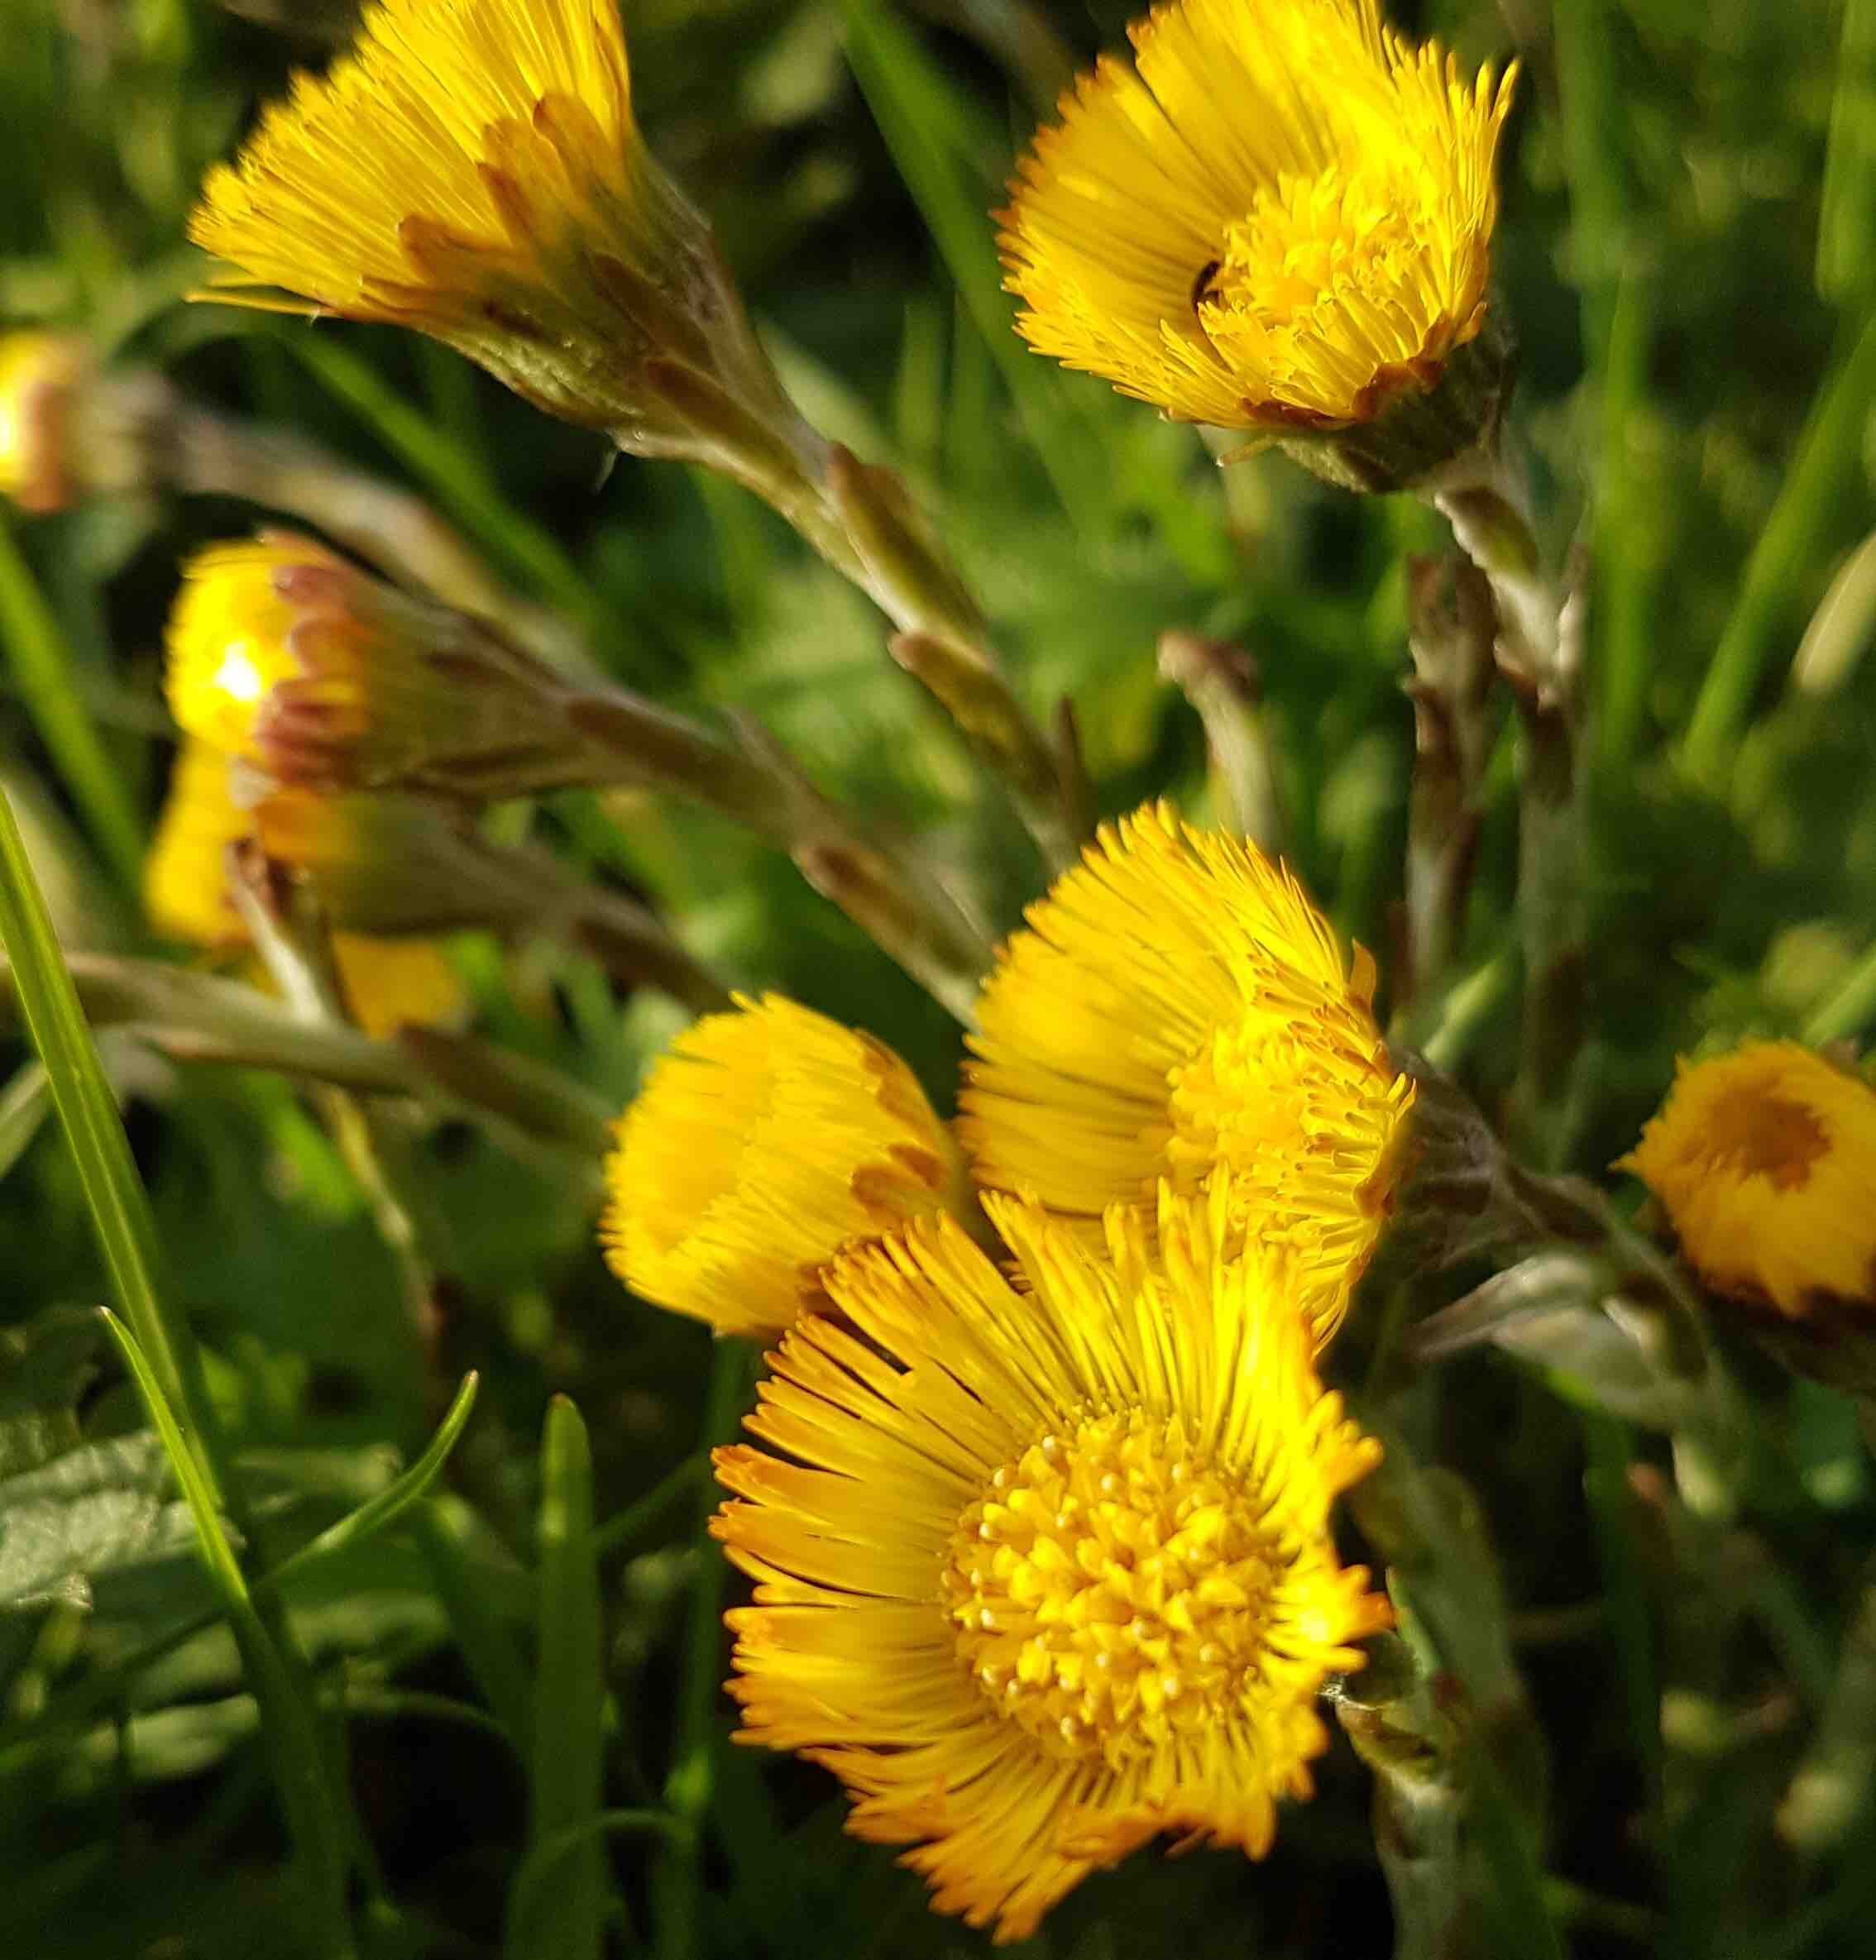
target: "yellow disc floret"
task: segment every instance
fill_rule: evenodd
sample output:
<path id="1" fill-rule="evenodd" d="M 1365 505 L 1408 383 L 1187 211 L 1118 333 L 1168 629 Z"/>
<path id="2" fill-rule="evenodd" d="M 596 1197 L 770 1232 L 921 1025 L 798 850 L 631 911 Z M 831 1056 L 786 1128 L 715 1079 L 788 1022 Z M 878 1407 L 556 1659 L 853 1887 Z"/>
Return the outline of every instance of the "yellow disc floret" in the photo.
<path id="1" fill-rule="evenodd" d="M 1687 1261 L 1716 1291 L 1768 1301 L 1783 1314 L 1802 1317 L 1831 1300 L 1876 1307 L 1876 1092 L 1863 1079 L 1793 1042 L 1754 1042 L 1713 1059 L 1680 1064 L 1673 1092 L 1621 1164 L 1649 1186 L 1667 1212 Z"/>

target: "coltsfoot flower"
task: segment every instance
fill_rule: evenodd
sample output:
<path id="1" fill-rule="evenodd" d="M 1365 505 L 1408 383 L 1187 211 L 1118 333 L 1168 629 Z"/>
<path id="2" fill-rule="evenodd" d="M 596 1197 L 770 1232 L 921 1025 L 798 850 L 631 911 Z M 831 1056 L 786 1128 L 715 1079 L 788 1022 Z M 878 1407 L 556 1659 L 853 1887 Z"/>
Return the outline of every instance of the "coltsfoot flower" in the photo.
<path id="1" fill-rule="evenodd" d="M 69 336 L 33 330 L 0 335 L 0 495 L 32 513 L 63 509 L 72 495 L 63 433 L 73 392 L 89 367 L 84 343 Z"/>
<path id="2" fill-rule="evenodd" d="M 1019 1292 L 950 1220 L 929 1221 L 835 1264 L 826 1288 L 848 1320 L 805 1319 L 782 1341 L 748 1429 L 763 1446 L 720 1450 L 717 1475 L 733 1494 L 712 1528 L 756 1584 L 754 1605 L 730 1613 L 742 1740 L 800 1752 L 836 1772 L 854 1799 L 848 1828 L 868 1840 L 913 1846 L 904 1860 L 931 1882 L 935 1907 L 1019 1940 L 1084 1876 L 1162 1833 L 1261 1856 L 1272 1841 L 1279 1799 L 1310 1794 L 1309 1762 L 1327 1742 L 1314 1701 L 1326 1676 L 1362 1664 L 1357 1642 L 1390 1623 L 1363 1570 L 1339 1566 L 1329 1529 L 1332 1500 L 1369 1471 L 1381 1454 L 1318 1384 L 1285 1256 L 1259 1244 L 1232 1258 L 1222 1186 L 1194 1200 L 1164 1194 L 1156 1241 L 1139 1213 L 1116 1208 L 1105 1257 L 1031 1206 L 993 1198 L 988 1206 L 1029 1289 Z"/>
<path id="3" fill-rule="evenodd" d="M 654 1303 L 708 1322 L 718 1332 L 770 1336 L 825 1304 L 821 1273 L 841 1250 L 963 1201 L 963 1178 L 955 1146 L 905 1063 L 878 1040 L 773 994 L 695 1022 L 659 1061 L 618 1127 L 618 1148 L 605 1165 L 611 1199 L 601 1230 L 610 1264 L 632 1289 Z"/>
<path id="4" fill-rule="evenodd" d="M 600 430 L 645 453 L 697 454 L 697 443 L 778 412 L 778 393 L 702 218 L 647 151 L 633 118 L 625 45 L 615 0 L 380 0 L 363 14 L 357 44 L 322 78 L 298 76 L 288 99 L 269 110 L 237 165 L 212 172 L 189 227 L 192 238 L 229 264 L 208 296 L 254 306 L 401 324 L 443 339 L 547 412 Z"/>
<path id="5" fill-rule="evenodd" d="M 144 906 L 153 930 L 165 939 L 218 951 L 232 951 L 248 944 L 246 930 L 229 894 L 226 867 L 227 847 L 256 834 L 256 817 L 236 801 L 230 789 L 230 759 L 205 743 L 190 740 L 178 753 L 168 795 L 144 868 Z M 387 1035 L 400 1026 L 452 1027 L 467 1017 L 469 999 L 454 967 L 433 941 L 414 939 L 392 941 L 340 932 L 333 938 L 333 956 L 346 1002 L 359 1026 L 370 1035 Z"/>
<path id="6" fill-rule="evenodd" d="M 271 530 L 253 540 L 209 545 L 189 562 L 167 630 L 166 691 L 173 715 L 187 733 L 253 762 L 276 782 L 307 788 L 427 790 L 485 800 L 519 785 L 529 792 L 578 777 L 591 762 L 560 710 L 553 677 L 481 623 L 400 591 L 306 537 Z"/>
<path id="7" fill-rule="evenodd" d="M 1617 1163 L 1645 1183 L 1665 1211 L 1688 1264 L 1715 1292 L 1768 1303 L 1781 1314 L 1802 1319 L 1831 1300 L 1876 1306 L 1876 1088 L 1796 1043 L 1760 1041 L 1708 1060 L 1679 1064 L 1673 1088 L 1634 1151 Z"/>
<path id="8" fill-rule="evenodd" d="M 1387 1217 L 1413 1086 L 1394 1069 L 1371 1011 L 1375 969 L 1359 948 L 1352 963 L 1292 876 L 1245 841 L 1185 825 L 1162 803 L 1104 827 L 1079 865 L 1060 877 L 1004 946 L 981 997 L 958 1129 L 979 1184 L 1035 1198 L 1049 1210 L 1093 1222 L 1116 1202 L 1149 1207 L 1161 1178 L 1189 1193 L 1224 1170 L 1236 1221 L 1293 1247 L 1321 1339 L 1333 1333 Z"/>
<path id="9" fill-rule="evenodd" d="M 1472 445 L 1496 417 L 1505 351 L 1486 333 L 1491 237 L 1497 212 L 1493 160 L 1515 79 L 1486 68 L 1471 84 L 1438 45 L 1414 46 L 1381 23 L 1377 0 L 1168 0 L 1130 28 L 1135 63 L 1106 56 L 1060 103 L 1061 124 L 1042 131 L 1019 167 L 1000 238 L 1010 289 L 1026 304 L 1018 327 L 1032 346 L 1183 420 L 1308 440 L 1396 419 L 1391 442 L 1314 446 L 1315 459 L 1333 464 L 1333 450 L 1378 450 L 1376 489 L 1413 480 Z"/>

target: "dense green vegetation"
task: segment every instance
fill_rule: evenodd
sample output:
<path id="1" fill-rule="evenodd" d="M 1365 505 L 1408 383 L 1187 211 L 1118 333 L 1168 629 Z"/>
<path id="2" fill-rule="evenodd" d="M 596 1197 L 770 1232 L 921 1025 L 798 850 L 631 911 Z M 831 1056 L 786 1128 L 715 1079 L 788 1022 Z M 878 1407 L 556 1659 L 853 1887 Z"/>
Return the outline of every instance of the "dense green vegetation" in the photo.
<path id="1" fill-rule="evenodd" d="M 359 1102 L 263 1068 L 196 1059 L 160 1004 L 100 1008 L 123 1131 L 35 925 L 26 857 L 68 955 L 176 957 L 143 924 L 137 869 L 175 750 L 159 684 L 161 624 L 191 549 L 295 509 L 191 493 L 147 457 L 108 494 L 53 515 L 0 512 L 0 772 L 24 844 L 1 831 L 15 990 L 55 1084 L 10 1011 L 0 1096 L 0 1946 L 115 1960 L 343 1951 L 308 1914 L 295 1862 L 349 1871 L 357 1950 L 589 1958 L 956 1954 L 986 1943 L 841 1830 L 831 1780 L 732 1744 L 706 1451 L 735 1432 L 756 1357 L 632 1298 L 603 1268 L 596 1117 L 617 1111 L 677 1023 L 673 1009 L 548 942 L 452 945 L 477 1031 L 556 1085 L 492 1124 L 470 1096 Z M 1390 17 L 1475 62 L 1524 64 L 1503 161 L 1501 303 L 1523 349 L 1515 440 L 1553 562 L 1588 592 L 1586 1035 L 1564 1093 L 1529 1128 L 1546 1168 L 1613 1178 L 1682 1054 L 1754 1034 L 1865 1045 L 1876 1028 L 1876 7 L 1865 0 L 1425 0 Z M 1401 1006 L 1400 953 L 1413 710 L 1405 688 L 1410 556 L 1447 548 L 1443 524 L 1404 497 L 1359 500 L 1275 456 L 1223 470 L 1193 432 L 1028 354 L 1000 289 L 992 227 L 1001 184 L 1056 93 L 1127 12 L 1055 0 L 627 0 L 634 89 L 648 141 L 711 214 L 778 366 L 814 420 L 861 455 L 894 460 L 940 515 L 1022 693 L 1072 704 L 1105 816 L 1163 793 L 1204 811 L 1204 729 L 1161 674 L 1161 635 L 1233 643 L 1255 663 L 1288 858 L 1342 932 L 1376 950 L 1384 1014 Z M 1466 1881 L 1481 1895 L 1482 1952 L 1825 1960 L 1868 1953 L 1876 1904 L 1876 1505 L 1854 1397 L 1788 1371 L 1723 1319 L 1735 1447 L 1718 1466 L 1584 1379 L 1491 1347 L 1409 1365 L 1399 1315 L 1444 1305 L 1485 1269 L 1407 1274 L 1385 1256 L 1331 1370 L 1397 1441 L 1412 1595 L 1468 1711 Z M 202 170 L 350 29 L 347 0 L 0 0 L 0 325 L 73 328 L 189 399 L 296 432 L 436 511 L 500 580 L 615 677 L 676 708 L 751 715 L 868 824 L 926 830 L 974 874 L 1007 930 L 1043 873 L 950 732 L 889 657 L 872 607 L 742 492 L 673 465 L 617 459 L 444 351 L 390 331 L 188 306 L 200 261 L 181 241 Z M 715 972 L 780 990 L 893 1042 L 948 1108 L 961 1037 L 952 1019 L 816 896 L 784 855 L 675 801 L 572 792 L 498 820 L 585 876 L 648 897 Z M 1371 1774 L 1340 1737 L 1266 1862 L 1152 1854 L 1089 1882 L 1024 1951 L 1089 1960 L 1390 1949 L 1389 1892 L 1370 1826 Z M 1394 1031 L 1498 1116 L 1519 1076 L 1516 793 L 1508 730 L 1485 775 L 1482 833 L 1457 958 Z M 178 1405 L 198 1361 L 164 1350 L 185 1320 L 198 1343 L 220 1491 L 178 1487 L 127 1355 Z M 1843 1376 L 1869 1324 L 1812 1344 L 1806 1366 Z M 1401 1556 L 1399 1516 L 1349 1532 L 1352 1556 Z"/>

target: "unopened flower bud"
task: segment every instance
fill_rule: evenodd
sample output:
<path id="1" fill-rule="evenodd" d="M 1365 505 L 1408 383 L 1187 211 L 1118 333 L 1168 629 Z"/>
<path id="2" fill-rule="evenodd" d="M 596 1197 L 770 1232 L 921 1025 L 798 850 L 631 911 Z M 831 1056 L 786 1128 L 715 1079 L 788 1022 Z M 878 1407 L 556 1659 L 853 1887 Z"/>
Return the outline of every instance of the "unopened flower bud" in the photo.
<path id="1" fill-rule="evenodd" d="M 189 562 L 168 629 L 167 696 L 176 719 L 189 734 L 255 762 L 280 784 L 319 789 L 410 789 L 488 799 L 577 779 L 586 752 L 562 713 L 554 677 L 478 621 L 399 591 L 305 537 L 272 531 L 251 542 L 212 545 Z"/>
<path id="2" fill-rule="evenodd" d="M 45 513 L 64 508 L 72 494 L 65 435 L 74 390 L 89 366 L 84 343 L 74 337 L 37 332 L 21 332 L 0 337 L 0 493 L 26 511 Z"/>
<path id="3" fill-rule="evenodd" d="M 601 1229 L 610 1264 L 626 1283 L 653 1303 L 707 1321 L 718 1332 L 769 1336 L 826 1304 L 821 1271 L 841 1250 L 964 1202 L 959 1153 L 904 1061 L 874 1038 L 772 995 L 699 1020 L 658 1063 L 619 1127 L 619 1148 L 605 1167 L 612 1201 Z"/>
<path id="4" fill-rule="evenodd" d="M 230 789 L 230 760 L 203 742 L 190 741 L 179 752 L 144 872 L 145 909 L 156 933 L 182 944 L 231 952 L 247 944 L 247 933 L 230 894 L 226 860 L 230 846 L 255 834 L 255 814 L 237 802 Z M 342 992 L 356 1023 L 367 1034 L 386 1035 L 402 1025 L 451 1028 L 467 1019 L 468 998 L 456 970 L 434 942 L 423 939 L 386 940 L 342 931 L 333 936 L 333 952 Z"/>

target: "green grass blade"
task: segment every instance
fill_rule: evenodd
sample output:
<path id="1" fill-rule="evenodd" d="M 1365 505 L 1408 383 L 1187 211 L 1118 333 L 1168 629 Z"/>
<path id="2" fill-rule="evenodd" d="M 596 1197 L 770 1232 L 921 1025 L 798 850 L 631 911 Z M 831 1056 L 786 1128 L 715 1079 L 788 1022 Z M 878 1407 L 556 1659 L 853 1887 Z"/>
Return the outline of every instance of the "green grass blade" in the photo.
<path id="1" fill-rule="evenodd" d="M 1876 208 L 1876 0 L 1843 0 L 1841 34 L 1821 194 L 1815 278 L 1818 291 L 1826 298 L 1846 302 L 1867 290 L 1876 267 L 1876 227 L 1872 227 L 1871 213 Z"/>
<path id="2" fill-rule="evenodd" d="M 1618 288 L 1610 319 L 1601 372 L 1600 416 L 1601 465 L 1596 495 L 1592 549 L 1597 599 L 1594 618 L 1600 688 L 1599 743 L 1603 767 L 1613 774 L 1625 767 L 1640 743 L 1654 662 L 1653 606 L 1666 550 L 1665 528 L 1673 500 L 1665 495 L 1659 469 L 1636 440 L 1646 395 L 1652 327 L 1650 289 L 1644 279 L 1631 276 Z"/>
<path id="3" fill-rule="evenodd" d="M 60 625 L 21 552 L 5 517 L 0 514 L 0 634 L 17 691 L 99 849 L 124 891 L 135 893 L 141 882 L 144 836 L 124 780 L 103 745 L 74 682 L 74 666 Z"/>
<path id="4" fill-rule="evenodd" d="M 1876 1019 L 1876 944 L 1872 944 L 1836 988 L 1816 1008 L 1803 1028 L 1803 1040 L 1815 1047 L 1859 1034 Z"/>
<path id="5" fill-rule="evenodd" d="M 552 534 L 508 502 L 486 476 L 478 457 L 443 427 L 390 387 L 370 364 L 328 335 L 300 332 L 284 336 L 282 342 L 333 396 L 352 409 L 379 438 L 482 543 L 552 601 L 584 624 L 595 622 L 592 595 L 577 566 Z"/>
<path id="6" fill-rule="evenodd" d="M 49 1081 L 41 1063 L 30 1060 L 14 1075 L 0 1097 L 0 1178 L 3 1178 L 34 1140 L 51 1107 Z"/>
<path id="7" fill-rule="evenodd" d="M 538 1638 L 530 1771 L 530 1854 L 536 1855 L 573 1833 L 578 1840 L 557 1858 L 557 1884 L 526 1912 L 511 1919 L 505 1950 L 509 1960 L 599 1960 L 607 1905 L 603 1848 L 593 1829 L 602 1790 L 602 1680 L 600 1597 L 594 1551 L 591 1452 L 584 1422 L 571 1400 L 557 1396 L 549 1406 L 543 1441 L 539 1546 Z"/>
<path id="8" fill-rule="evenodd" d="M 517 1950 L 516 1941 L 540 1910 L 544 1887 L 562 1877 L 569 1860 L 595 1850 L 603 1838 L 617 1836 L 663 1836 L 682 1843 L 692 1828 L 666 1811 L 641 1809 L 599 1811 L 582 1824 L 566 1829 L 534 1845 L 520 1867 L 510 1888 L 507 1919 L 509 1950 Z"/>
<path id="9" fill-rule="evenodd" d="M 154 1281 L 160 1263 L 154 1225 L 112 1094 L 26 853 L 10 800 L 0 791 L 0 932 L 28 1030 L 47 1072 L 53 1102 L 71 1149 L 115 1299 L 189 1441 L 213 1489 L 218 1482 L 206 1440 L 193 1434 L 181 1360 L 187 1329 L 172 1339 Z"/>
<path id="10" fill-rule="evenodd" d="M 696 1960 L 701 1953 L 701 1833 L 714 1795 L 717 1699 L 723 1665 L 722 1607 L 727 1565 L 706 1530 L 720 1495 L 713 1482 L 706 1482 L 699 1504 L 697 1527 L 701 1557 L 691 1594 L 675 1742 L 664 1795 L 672 1811 L 692 1827 L 688 1836 L 677 1838 L 654 1870 L 653 1892 L 658 1960 Z M 715 1349 L 701 1441 L 706 1451 L 733 1438 L 745 1407 L 756 1356 L 744 1342 L 725 1339 Z"/>
<path id="11" fill-rule="evenodd" d="M 312 1915 L 302 1948 L 311 1960 L 349 1960 L 355 1951 L 347 1907 L 347 1824 L 332 1799 L 316 1711 L 309 1692 L 261 1621 L 221 1518 L 216 1494 L 152 1364 L 130 1330 L 108 1309 L 99 1310 L 137 1386 L 191 1514 L 203 1559 L 241 1653 L 248 1687 L 253 1694 Z"/>
<path id="12" fill-rule="evenodd" d="M 414 1534 L 463 1659 L 489 1707 L 519 1748 L 526 1749 L 532 1730 L 532 1694 L 513 1628 L 492 1606 L 468 1551 L 467 1527 L 471 1514 L 462 1505 L 434 1499 L 419 1508 L 414 1521 Z"/>
<path id="13" fill-rule="evenodd" d="M 204 1471 L 197 1451 L 192 1448 L 155 1368 L 126 1324 L 108 1309 L 99 1311 L 131 1373 L 162 1443 L 190 1513 L 207 1567 L 224 1604 L 232 1616 L 254 1618 L 247 1584 L 221 1520 L 218 1495 Z"/>
<path id="14" fill-rule="evenodd" d="M 443 1470 L 473 1410 L 479 1384 L 479 1376 L 474 1371 L 466 1375 L 436 1434 L 419 1458 L 390 1487 L 304 1545 L 269 1575 L 268 1584 L 282 1584 L 307 1565 L 360 1543 L 386 1528 L 426 1494 Z"/>
<path id="15" fill-rule="evenodd" d="M 902 177 L 916 202 L 967 309 L 1005 377 L 1026 429 L 1066 511 L 1084 528 L 1098 515 L 1090 486 L 1103 480 L 1090 472 L 1092 444 L 1065 410 L 1056 375 L 1031 355 L 1016 332 L 1011 301 L 1004 293 L 988 208 L 998 190 L 974 160 L 998 152 L 990 132 L 974 118 L 970 104 L 936 68 L 913 35 L 874 0 L 843 0 L 848 60 Z"/>
<path id="16" fill-rule="evenodd" d="M 1751 707 L 1754 693 L 1770 659 L 1780 620 L 1796 582 L 1826 537 L 1848 492 L 1860 456 L 1864 430 L 1876 390 L 1876 314 L 1872 314 L 1840 363 L 1819 390 L 1802 430 L 1786 480 L 1749 557 L 1731 615 L 1713 656 L 1685 734 L 1683 760 L 1696 778 L 1711 780 L 1720 772 Z"/>

